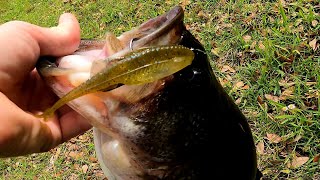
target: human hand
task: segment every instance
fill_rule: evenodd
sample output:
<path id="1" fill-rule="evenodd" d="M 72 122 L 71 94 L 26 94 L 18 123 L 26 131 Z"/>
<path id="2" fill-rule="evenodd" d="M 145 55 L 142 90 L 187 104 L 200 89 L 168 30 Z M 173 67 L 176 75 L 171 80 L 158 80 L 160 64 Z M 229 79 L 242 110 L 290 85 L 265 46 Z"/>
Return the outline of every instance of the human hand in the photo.
<path id="1" fill-rule="evenodd" d="M 91 128 L 85 119 L 74 111 L 67 107 L 60 108 L 54 117 L 50 118 L 45 122 L 41 119 L 37 118 L 32 114 L 43 111 L 52 105 L 58 99 L 44 83 L 35 69 L 35 65 L 39 57 L 45 55 L 60 56 L 72 53 L 77 49 L 80 41 L 80 28 L 78 22 L 74 16 L 70 14 L 62 14 L 59 20 L 59 24 L 57 27 L 45 28 L 19 21 L 13 21 L 0 25 L 0 157 L 16 156 L 39 152 L 47 151 L 77 135 L 82 133 Z"/>

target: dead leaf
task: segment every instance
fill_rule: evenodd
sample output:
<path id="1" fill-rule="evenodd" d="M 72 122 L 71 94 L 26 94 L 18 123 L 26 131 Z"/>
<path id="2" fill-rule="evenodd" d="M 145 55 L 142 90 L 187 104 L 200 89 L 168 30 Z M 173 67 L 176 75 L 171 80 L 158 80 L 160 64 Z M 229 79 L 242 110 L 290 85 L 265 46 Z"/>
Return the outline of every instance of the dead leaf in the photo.
<path id="1" fill-rule="evenodd" d="M 275 102 L 279 102 L 279 97 L 278 96 L 274 96 L 269 94 L 265 94 L 265 98 L 268 100 L 274 101 Z"/>
<path id="2" fill-rule="evenodd" d="M 297 29 L 296 27 L 293 31 L 294 32 L 300 33 L 304 31 L 304 26 L 303 25 L 299 25 Z"/>
<path id="3" fill-rule="evenodd" d="M 318 90 L 309 90 L 308 93 L 305 93 L 307 99 L 316 98 L 318 98 L 320 94 L 320 91 Z"/>
<path id="4" fill-rule="evenodd" d="M 258 43 L 258 47 L 262 50 L 266 49 L 265 48 L 265 45 L 261 42 L 263 41 L 259 41 Z"/>
<path id="5" fill-rule="evenodd" d="M 89 159 L 91 162 L 97 162 L 97 158 L 92 156 L 90 156 Z"/>
<path id="6" fill-rule="evenodd" d="M 303 23 L 303 19 L 302 18 L 298 18 L 295 22 L 296 23 L 293 25 L 298 26 L 301 24 L 302 21 Z"/>
<path id="7" fill-rule="evenodd" d="M 316 82 L 306 82 L 306 85 L 309 86 L 316 85 L 318 83 Z"/>
<path id="8" fill-rule="evenodd" d="M 259 97 L 258 95 L 257 100 L 259 103 L 260 105 L 261 103 L 261 105 L 265 103 L 263 101 L 260 95 Z"/>
<path id="9" fill-rule="evenodd" d="M 242 88 L 244 85 L 245 84 L 241 81 L 238 82 L 233 86 L 233 90 L 236 90 Z"/>
<path id="10" fill-rule="evenodd" d="M 230 82 L 226 79 L 219 78 L 219 83 L 220 81 L 221 86 L 226 87 L 224 86 Z"/>
<path id="11" fill-rule="evenodd" d="M 257 148 L 256 146 L 257 150 L 257 151 L 260 155 L 264 154 L 264 143 L 265 142 L 261 141 L 257 144 Z"/>
<path id="12" fill-rule="evenodd" d="M 80 145 L 76 144 L 71 144 L 68 146 L 68 150 L 71 151 L 76 151 L 82 148 L 78 146 Z M 73 138 L 72 141 L 75 142 L 76 142 L 76 138 Z"/>
<path id="13" fill-rule="evenodd" d="M 243 21 L 247 23 L 247 24 L 251 24 L 254 18 L 256 18 L 257 15 L 256 12 L 250 12 L 252 13 L 243 20 Z"/>
<path id="14" fill-rule="evenodd" d="M 73 151 L 72 150 L 69 154 L 70 157 L 75 158 L 76 157 L 78 153 L 77 153 Z"/>
<path id="15" fill-rule="evenodd" d="M 307 162 L 308 162 L 309 158 L 310 157 L 298 157 L 294 156 L 294 157 L 290 163 L 290 166 L 288 167 L 293 168 L 297 168 L 301 166 Z"/>
<path id="16" fill-rule="evenodd" d="M 290 87 L 284 90 L 281 94 L 279 98 L 281 100 L 286 100 L 288 98 L 293 97 L 293 95 L 295 87 L 293 86 Z"/>
<path id="17" fill-rule="evenodd" d="M 88 165 L 83 165 L 82 168 L 82 172 L 85 173 L 86 173 L 88 169 Z"/>
<path id="18" fill-rule="evenodd" d="M 224 66 L 221 68 L 221 72 L 227 72 L 228 70 L 228 66 Z"/>
<path id="19" fill-rule="evenodd" d="M 313 27 L 316 27 L 318 25 L 318 21 L 317 20 L 313 20 L 311 23 Z"/>
<path id="20" fill-rule="evenodd" d="M 264 175 L 270 174 L 274 171 L 272 169 L 268 168 L 267 168 L 263 170 L 262 173 Z"/>
<path id="21" fill-rule="evenodd" d="M 275 22 L 275 19 L 273 17 L 269 16 L 269 20 L 271 23 Z"/>
<path id="22" fill-rule="evenodd" d="M 245 35 L 244 37 L 243 35 L 243 40 L 247 43 L 251 40 L 251 36 L 249 35 Z"/>
<path id="23" fill-rule="evenodd" d="M 280 80 L 279 83 L 279 85 L 284 87 L 287 88 L 292 86 L 295 85 L 295 82 L 288 82 L 284 80 Z"/>
<path id="24" fill-rule="evenodd" d="M 217 56 L 219 57 L 220 55 L 219 56 L 220 50 L 219 48 L 212 48 L 211 50 L 211 54 L 212 53 Z"/>
<path id="25" fill-rule="evenodd" d="M 238 51 L 237 56 L 240 60 L 243 59 L 243 52 L 239 52 Z"/>
<path id="26" fill-rule="evenodd" d="M 224 23 L 223 22 L 222 27 L 229 28 L 230 28 L 234 25 L 233 24 L 229 23 Z"/>
<path id="27" fill-rule="evenodd" d="M 280 61 L 285 62 L 292 63 L 293 61 L 293 59 L 291 59 L 283 55 L 277 51 L 275 51 L 275 55 L 278 59 L 279 58 Z"/>
<path id="28" fill-rule="evenodd" d="M 249 85 L 246 85 L 241 88 L 245 90 L 249 89 Z"/>
<path id="29" fill-rule="evenodd" d="M 267 133 L 267 139 L 272 143 L 278 143 L 283 139 L 281 137 L 276 134 L 271 134 Z"/>
<path id="30" fill-rule="evenodd" d="M 238 98 L 235 102 L 236 105 L 239 105 L 241 102 L 241 98 Z"/>
<path id="31" fill-rule="evenodd" d="M 227 65 L 224 65 L 221 70 L 221 72 L 225 72 L 230 71 L 231 73 L 235 73 L 236 71 L 234 69 Z"/>
<path id="32" fill-rule="evenodd" d="M 202 10 L 201 9 L 198 13 L 198 17 L 207 17 L 207 14 L 204 14 L 206 13 Z"/>
<path id="33" fill-rule="evenodd" d="M 255 49 L 255 47 L 257 43 L 256 41 L 253 41 L 251 45 L 250 44 L 250 49 Z"/>
<path id="34" fill-rule="evenodd" d="M 182 1 L 181 1 L 180 5 L 183 7 L 185 7 L 191 3 L 190 0 L 184 0 Z"/>
<path id="35" fill-rule="evenodd" d="M 232 81 L 232 77 L 229 75 L 227 75 L 226 78 L 228 81 Z"/>
<path id="36" fill-rule="evenodd" d="M 315 51 L 316 50 L 318 46 L 317 45 L 317 39 L 316 38 L 314 39 L 313 40 L 309 42 L 310 47 Z"/>
<path id="37" fill-rule="evenodd" d="M 320 154 L 318 154 L 316 155 L 315 156 L 313 159 L 313 162 L 319 162 L 320 156 Z"/>
<path id="38" fill-rule="evenodd" d="M 79 153 L 74 151 L 71 151 L 69 154 L 69 156 L 75 159 L 78 159 L 82 157 L 84 153 L 82 152 Z"/>
<path id="39" fill-rule="evenodd" d="M 282 3 L 280 4 L 284 7 L 286 7 L 286 3 L 287 4 L 285 0 L 280 0 L 279 3 Z"/>
<path id="40" fill-rule="evenodd" d="M 294 139 L 294 140 L 292 141 L 297 142 L 303 137 L 301 135 L 297 135 Z"/>

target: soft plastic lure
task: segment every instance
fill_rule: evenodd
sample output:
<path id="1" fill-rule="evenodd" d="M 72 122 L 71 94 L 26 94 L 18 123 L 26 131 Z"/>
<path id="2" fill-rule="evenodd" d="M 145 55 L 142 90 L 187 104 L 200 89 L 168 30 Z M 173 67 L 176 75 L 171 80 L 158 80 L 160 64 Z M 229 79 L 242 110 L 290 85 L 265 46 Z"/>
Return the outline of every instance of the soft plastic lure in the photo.
<path id="1" fill-rule="evenodd" d="M 167 45 L 165 46 L 158 46 L 138 49 L 129 53 L 123 57 L 117 58 L 117 62 L 99 72 L 83 83 L 76 87 L 60 99 L 51 107 L 39 116 L 45 119 L 53 115 L 56 110 L 68 102 L 84 95 L 100 91 L 106 91 L 111 90 L 118 86 L 123 84 L 128 85 L 142 84 L 149 83 L 173 74 L 191 64 L 191 63 L 194 58 L 194 54 L 192 50 L 180 45 Z"/>

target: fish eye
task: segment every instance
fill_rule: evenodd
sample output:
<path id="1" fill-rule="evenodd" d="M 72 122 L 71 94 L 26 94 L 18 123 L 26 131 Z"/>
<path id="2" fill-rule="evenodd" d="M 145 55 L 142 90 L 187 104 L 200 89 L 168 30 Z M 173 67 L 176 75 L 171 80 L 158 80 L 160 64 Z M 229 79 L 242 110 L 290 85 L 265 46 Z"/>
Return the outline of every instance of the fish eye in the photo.
<path id="1" fill-rule="evenodd" d="M 198 74 L 202 73 L 201 72 L 195 69 L 193 69 L 193 71 L 194 75 Z"/>
<path id="2" fill-rule="evenodd" d="M 133 38 L 130 40 L 129 47 L 131 50 L 132 52 L 133 50 L 133 42 L 139 40 L 139 38 Z"/>
<path id="3" fill-rule="evenodd" d="M 200 69 L 194 68 L 190 69 L 187 69 L 184 71 L 180 73 L 179 74 L 180 78 L 185 79 L 188 81 L 198 81 L 201 76 L 202 73 Z"/>
<path id="4" fill-rule="evenodd" d="M 191 76 L 190 80 L 193 80 L 197 78 L 201 73 L 202 72 L 197 69 L 192 69 L 192 78 Z"/>

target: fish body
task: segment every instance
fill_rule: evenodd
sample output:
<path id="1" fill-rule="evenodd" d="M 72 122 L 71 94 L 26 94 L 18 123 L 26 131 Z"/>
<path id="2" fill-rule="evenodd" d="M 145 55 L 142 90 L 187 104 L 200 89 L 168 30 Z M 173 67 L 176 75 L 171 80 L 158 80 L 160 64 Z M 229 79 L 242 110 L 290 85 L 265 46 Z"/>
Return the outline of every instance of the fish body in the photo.
<path id="1" fill-rule="evenodd" d="M 151 20 L 115 39 L 103 41 L 82 41 L 78 51 L 73 55 L 61 59 L 51 58 L 55 65 L 48 69 L 59 68 L 58 72 L 45 71 L 43 78 L 58 96 L 62 97 L 76 87 L 71 77 L 78 72 L 78 79 L 85 77 L 89 79 L 93 72 L 100 72 L 112 66 L 107 62 L 96 59 L 101 59 L 101 54 L 106 57 L 111 58 L 124 56 L 134 50 L 151 47 L 178 45 L 190 49 L 194 49 L 194 57 L 190 65 L 166 77 L 153 79 L 149 82 L 141 84 L 137 83 L 124 85 L 105 92 L 100 91 L 79 97 L 70 101 L 68 105 L 85 117 L 94 127 L 95 144 L 98 158 L 103 169 L 108 179 L 255 179 L 257 172 L 257 164 L 255 147 L 251 132 L 246 119 L 239 109 L 227 94 L 214 75 L 203 46 L 199 42 L 183 25 L 183 9 L 178 6 L 165 14 Z M 83 57 L 90 60 L 89 66 L 74 68 L 72 64 L 66 65 L 69 59 L 78 58 L 82 62 Z M 61 71 L 69 72 L 68 78 L 61 75 Z M 48 62 L 50 58 L 46 57 L 40 61 Z M 114 48 L 110 44 L 122 44 Z M 85 68 L 89 70 L 87 74 L 83 74 Z M 37 70 L 46 69 L 39 65 Z M 138 39 L 132 43 L 132 39 Z M 157 58 L 156 55 L 149 58 Z"/>

